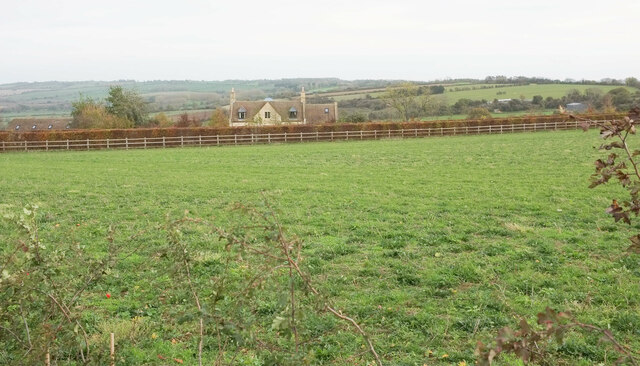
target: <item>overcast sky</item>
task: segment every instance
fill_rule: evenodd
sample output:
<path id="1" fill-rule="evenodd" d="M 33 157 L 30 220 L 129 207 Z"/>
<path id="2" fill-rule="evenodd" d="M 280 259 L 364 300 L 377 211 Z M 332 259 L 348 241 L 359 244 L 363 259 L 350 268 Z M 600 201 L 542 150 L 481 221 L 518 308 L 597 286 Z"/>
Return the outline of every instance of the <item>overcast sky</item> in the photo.
<path id="1" fill-rule="evenodd" d="M 182 1 L 0 0 L 0 82 L 61 80 L 176 79 L 209 80 L 238 79 L 271 79 L 295 77 L 337 77 L 345 79 L 402 79 L 421 80 L 496 75 L 586 79 L 640 77 L 640 50 L 637 37 L 640 33 L 640 0 L 553 0 L 501 1 L 451 0 L 425 1 L 391 0 L 248 1 L 239 0 L 217 1 L 186 0 Z"/>

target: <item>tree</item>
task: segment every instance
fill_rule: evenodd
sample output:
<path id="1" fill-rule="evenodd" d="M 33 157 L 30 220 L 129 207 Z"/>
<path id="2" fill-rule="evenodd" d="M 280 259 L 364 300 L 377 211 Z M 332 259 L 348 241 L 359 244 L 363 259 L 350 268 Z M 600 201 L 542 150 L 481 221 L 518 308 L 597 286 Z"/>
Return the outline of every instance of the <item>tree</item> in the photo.
<path id="1" fill-rule="evenodd" d="M 611 90 L 607 94 L 611 95 L 613 105 L 619 107 L 631 103 L 632 99 L 631 93 L 623 87 L 619 87 Z"/>
<path id="2" fill-rule="evenodd" d="M 122 118 L 108 113 L 104 105 L 100 102 L 89 97 L 81 96 L 79 100 L 72 103 L 72 110 L 71 114 L 73 118 L 71 125 L 73 128 L 84 129 L 102 128 L 102 129 L 125 128 L 129 128 L 133 126 L 132 122 L 125 118 Z"/>
<path id="3" fill-rule="evenodd" d="M 486 108 L 482 107 L 478 107 L 470 109 L 467 119 L 491 119 L 492 117 L 491 113 Z"/>
<path id="4" fill-rule="evenodd" d="M 106 100 L 106 109 L 110 114 L 127 119 L 133 123 L 133 125 L 137 127 L 146 125 L 148 121 L 148 111 L 147 104 L 137 92 L 133 90 L 126 90 L 119 86 L 110 86 L 109 90 L 109 94 Z"/>
<path id="5" fill-rule="evenodd" d="M 226 127 L 229 125 L 227 113 L 226 115 L 225 111 L 221 108 L 217 108 L 213 113 L 211 118 L 209 122 L 209 126 L 212 127 Z"/>
<path id="6" fill-rule="evenodd" d="M 412 83 L 402 83 L 401 85 L 387 88 L 387 91 L 383 97 L 392 107 L 398 111 L 402 120 L 407 121 L 411 118 L 415 118 L 424 114 L 424 109 L 427 105 L 430 98 L 429 92 L 423 89 L 422 95 L 419 94 L 420 88 Z"/>
<path id="7" fill-rule="evenodd" d="M 532 104 L 539 105 L 543 105 L 543 97 L 540 95 L 535 95 L 532 100 Z"/>
<path id="8" fill-rule="evenodd" d="M 629 77 L 625 79 L 625 82 L 626 86 L 638 88 L 640 88 L 640 81 L 638 81 L 638 79 L 634 77 Z"/>
<path id="9" fill-rule="evenodd" d="M 165 113 L 161 112 L 154 116 L 150 123 L 152 123 L 156 126 L 161 127 L 169 127 L 173 125 L 174 124 L 173 122 Z"/>

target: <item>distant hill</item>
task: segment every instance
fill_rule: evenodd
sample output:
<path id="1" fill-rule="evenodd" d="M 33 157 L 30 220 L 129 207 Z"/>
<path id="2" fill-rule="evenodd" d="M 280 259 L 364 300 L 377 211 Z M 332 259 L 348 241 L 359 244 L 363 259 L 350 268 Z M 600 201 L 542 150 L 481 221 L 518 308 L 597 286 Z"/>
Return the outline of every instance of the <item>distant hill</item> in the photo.
<path id="1" fill-rule="evenodd" d="M 382 98 L 388 87 L 400 84 L 403 80 L 344 80 L 336 78 L 294 78 L 274 80 L 234 80 L 214 81 L 160 80 L 139 82 L 131 80 L 65 82 L 60 81 L 0 84 L 0 129 L 7 125 L 10 120 L 17 117 L 43 118 L 69 116 L 72 102 L 83 96 L 101 99 L 107 96 L 109 86 L 118 85 L 138 91 L 149 104 L 151 112 L 164 112 L 173 119 L 182 113 L 197 114 L 204 116 L 210 115 L 213 109 L 228 105 L 230 88 L 235 88 L 238 100 L 261 100 L 265 98 L 285 99 L 298 97 L 301 87 L 306 89 L 308 99 L 313 102 L 338 102 L 342 117 L 359 116 L 358 120 L 381 120 L 398 118 L 397 112 Z M 486 105 L 493 100 L 531 101 L 535 96 L 554 99 L 548 105 L 534 109 L 515 106 L 510 111 L 520 114 L 534 113 L 539 114 L 550 113 L 562 102 L 583 100 L 561 99 L 572 92 L 585 93 L 589 90 L 602 94 L 624 85 L 623 81 L 610 79 L 599 81 L 552 80 L 540 78 L 510 77 L 497 76 L 480 79 L 439 80 L 427 82 L 412 81 L 426 90 L 437 85 L 440 89 L 434 100 L 442 105 L 437 114 L 430 117 L 443 116 L 450 118 L 463 118 L 468 106 Z M 640 93 L 636 87 L 626 87 L 635 100 L 640 100 Z"/>
<path id="2" fill-rule="evenodd" d="M 66 82 L 53 81 L 49 82 L 19 83 L 5 84 L 0 85 L 0 117 L 68 115 L 71 109 L 71 103 L 82 95 L 94 98 L 105 98 L 110 85 L 119 85 L 137 90 L 150 104 L 152 111 L 170 111 L 204 109 L 210 109 L 227 104 L 231 87 L 235 88 L 239 99 L 255 100 L 262 99 L 268 96 L 274 98 L 286 98 L 298 95 L 302 86 L 310 93 L 319 92 L 353 90 L 369 88 L 384 88 L 393 82 L 382 80 L 369 80 L 347 81 L 334 78 L 302 78 L 298 79 L 260 80 L 191 81 L 152 81 L 138 82 L 130 80 Z"/>

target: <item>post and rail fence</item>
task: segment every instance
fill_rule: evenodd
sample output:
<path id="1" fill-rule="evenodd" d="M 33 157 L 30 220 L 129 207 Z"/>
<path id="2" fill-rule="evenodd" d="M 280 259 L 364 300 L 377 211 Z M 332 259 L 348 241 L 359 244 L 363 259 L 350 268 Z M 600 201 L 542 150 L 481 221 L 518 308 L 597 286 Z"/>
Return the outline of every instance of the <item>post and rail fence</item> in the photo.
<path id="1" fill-rule="evenodd" d="M 314 132 L 259 133 L 201 136 L 152 137 L 107 139 L 57 140 L 31 141 L 2 141 L 0 145 L 0 152 L 25 151 L 84 150 L 123 149 L 141 149 L 210 146 L 248 145 L 282 143 L 293 143 L 323 141 L 340 141 L 393 139 L 465 135 L 494 134 L 556 130 L 569 130 L 581 128 L 577 120 L 565 121 L 478 126 L 432 127 L 425 128 L 364 130 Z"/>

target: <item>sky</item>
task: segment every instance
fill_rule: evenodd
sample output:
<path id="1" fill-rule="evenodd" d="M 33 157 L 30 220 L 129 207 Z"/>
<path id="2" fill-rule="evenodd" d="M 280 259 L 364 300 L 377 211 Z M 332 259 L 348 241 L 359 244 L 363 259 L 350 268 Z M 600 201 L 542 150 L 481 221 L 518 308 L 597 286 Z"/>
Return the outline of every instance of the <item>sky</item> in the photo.
<path id="1" fill-rule="evenodd" d="M 0 8 L 0 83 L 44 81 L 113 80 L 186 80 L 269 79 L 304 77 L 336 77 L 344 79 L 382 79 L 431 80 L 451 78 L 483 78 L 488 75 L 539 76 L 557 79 L 590 79 L 640 77 L 640 49 L 638 45 L 640 0 L 559 0 L 495 1 L 457 0 L 385 0 L 258 1 L 248 0 L 209 1 L 191 0 L 175 1 L 1 0 Z"/>

